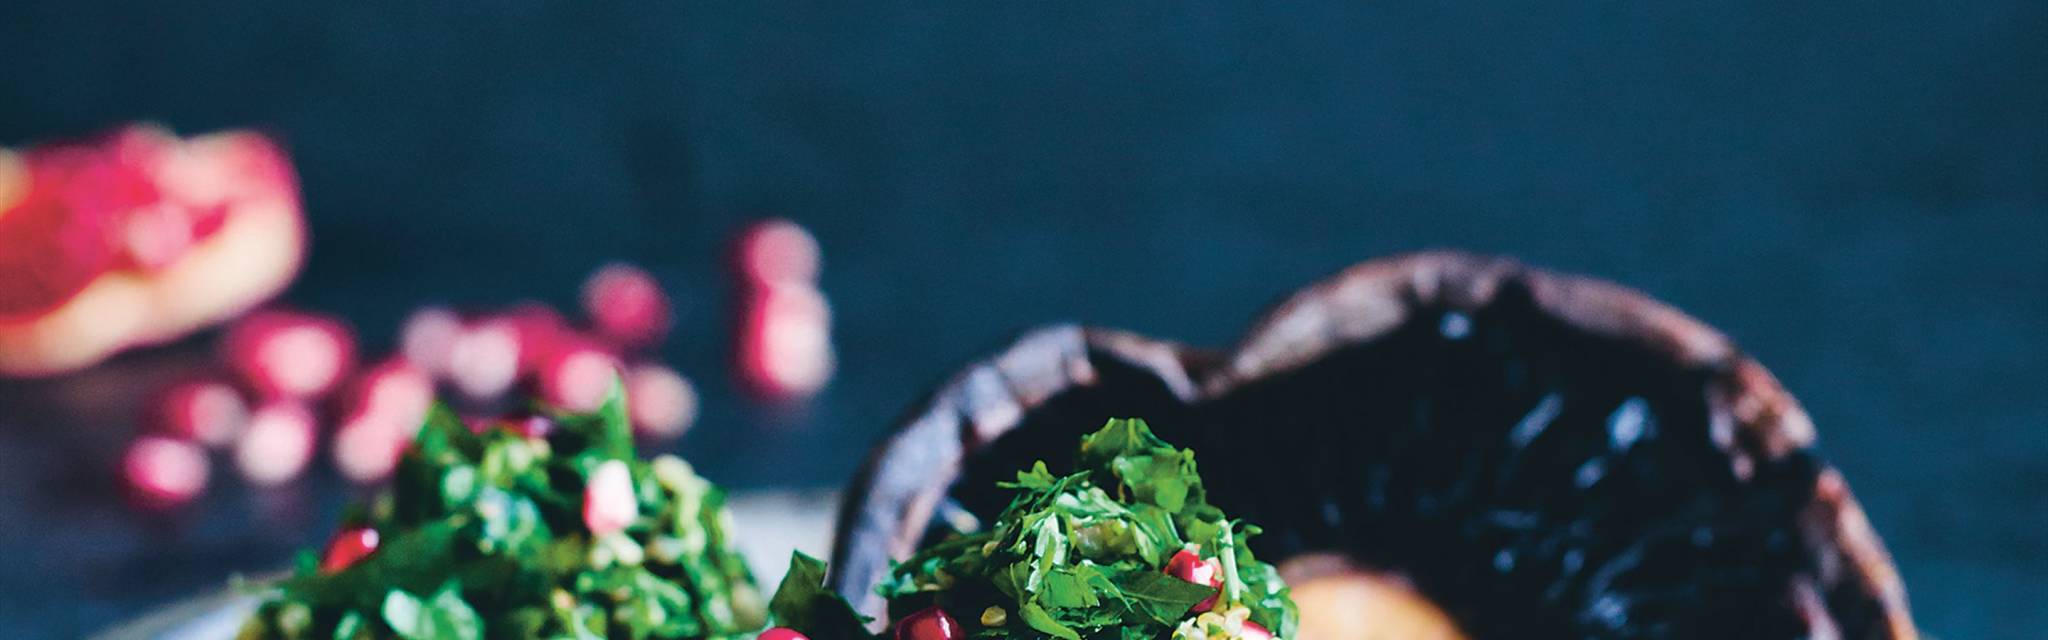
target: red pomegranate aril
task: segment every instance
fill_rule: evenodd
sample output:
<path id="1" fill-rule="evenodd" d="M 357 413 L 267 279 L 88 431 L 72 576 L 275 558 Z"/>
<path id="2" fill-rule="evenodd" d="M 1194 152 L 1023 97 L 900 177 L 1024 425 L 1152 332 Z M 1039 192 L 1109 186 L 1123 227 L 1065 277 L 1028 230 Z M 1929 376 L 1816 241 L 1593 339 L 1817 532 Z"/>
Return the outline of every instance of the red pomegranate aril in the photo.
<path id="1" fill-rule="evenodd" d="M 629 468 L 623 461 L 609 460 L 599 464 L 590 474 L 585 489 L 583 516 L 586 525 L 596 536 L 604 536 L 623 530 L 640 514 Z"/>
<path id="2" fill-rule="evenodd" d="M 115 221 L 103 210 L 81 210 L 70 192 L 72 181 L 92 170 L 98 159 L 90 149 L 77 146 L 59 146 L 28 151 L 0 169 L 18 174 L 5 180 L 14 182 L 12 201 L 0 209 L 0 238 L 5 238 L 9 251 L 0 252 L 0 321 L 29 320 L 63 305 L 104 273 L 113 268 L 118 257 L 112 240 Z"/>
<path id="3" fill-rule="evenodd" d="M 402 325 L 400 340 L 400 350 L 405 358 L 430 375 L 438 377 L 447 375 L 455 344 L 464 331 L 463 320 L 454 311 L 439 307 L 424 307 L 413 312 Z"/>
<path id="4" fill-rule="evenodd" d="M 830 339 L 830 310 L 821 293 L 807 286 L 777 286 L 759 290 L 753 293 L 745 308 L 738 345 L 740 374 L 751 390 L 770 397 L 794 398 L 812 395 L 829 381 L 835 365 Z"/>
<path id="5" fill-rule="evenodd" d="M 698 398 L 694 389 L 686 379 L 669 367 L 651 363 L 634 366 L 626 375 L 626 397 L 629 415 L 636 432 L 645 437 L 660 439 L 670 439 L 681 436 L 696 418 Z"/>
<path id="6" fill-rule="evenodd" d="M 220 230 L 228 217 L 251 202 L 282 197 L 296 205 L 298 182 L 289 157 L 278 144 L 262 135 L 246 132 L 231 132 L 190 139 L 182 150 L 182 161 L 163 163 L 158 173 L 158 186 L 165 198 L 194 210 L 196 215 L 195 235 L 204 239 Z"/>
<path id="7" fill-rule="evenodd" d="M 555 351 L 537 374 L 538 381 L 543 401 L 569 412 L 591 412 L 601 407 L 611 387 L 618 380 L 621 364 L 611 353 L 585 340 L 576 340 Z"/>
<path id="8" fill-rule="evenodd" d="M 349 328 L 337 319 L 321 315 L 267 310 L 248 316 L 230 328 L 225 339 L 227 361 L 259 395 L 267 399 L 313 399 L 324 395 L 345 378 L 354 364 L 355 340 Z"/>
<path id="9" fill-rule="evenodd" d="M 513 323 L 499 318 L 490 318 L 466 327 L 453 344 L 449 358 L 447 375 L 457 390 L 472 399 L 486 400 L 500 397 L 510 390 L 518 377 L 521 348 L 518 331 Z"/>
<path id="10" fill-rule="evenodd" d="M 581 290 L 581 301 L 584 312 L 599 335 L 622 347 L 636 349 L 651 347 L 658 344 L 670 328 L 670 301 L 656 280 L 644 270 L 630 265 L 615 263 L 599 269 L 586 280 Z"/>
<path id="11" fill-rule="evenodd" d="M 1214 559 L 1204 559 L 1192 551 L 1183 549 L 1172 556 L 1163 571 L 1169 575 L 1191 583 L 1220 588 L 1222 584 L 1221 568 Z M 1217 599 L 1216 594 L 1211 596 L 1194 606 L 1190 611 L 1203 612 L 1212 609 Z"/>
<path id="12" fill-rule="evenodd" d="M 352 416 L 373 413 L 390 418 L 392 422 L 420 424 L 434 401 L 433 382 L 426 372 L 415 366 L 406 358 L 391 358 L 368 369 L 354 382 L 342 415 Z"/>
<path id="13" fill-rule="evenodd" d="M 281 402 L 263 406 L 252 413 L 247 426 L 237 442 L 234 453 L 237 469 L 246 480 L 257 486 L 274 486 L 297 478 L 309 464 L 315 452 L 317 426 L 314 414 L 303 405 L 287 402 Z"/>
<path id="14" fill-rule="evenodd" d="M 804 228 L 788 220 L 772 219 L 755 224 L 743 233 L 736 252 L 740 271 L 750 286 L 812 285 L 817 278 L 820 268 L 820 250 L 816 239 Z"/>
<path id="15" fill-rule="evenodd" d="M 564 341 L 574 337 L 575 332 L 555 309 L 540 302 L 529 301 L 516 304 L 502 312 L 499 317 L 510 322 L 516 332 L 519 345 L 519 374 L 525 376 L 532 376 L 550 355 L 560 349 Z"/>
<path id="16" fill-rule="evenodd" d="M 432 381 L 406 358 L 392 358 L 366 371 L 356 382 L 343 413 L 346 417 L 335 431 L 331 455 L 336 468 L 347 478 L 358 483 L 368 483 L 387 477 L 394 467 L 405 445 L 411 440 L 431 408 L 434 397 Z"/>
<path id="17" fill-rule="evenodd" d="M 387 478 L 394 469 L 408 441 L 406 427 L 381 414 L 361 414 L 346 421 L 336 430 L 332 444 L 332 458 L 337 470 L 345 477 L 358 484 L 366 484 Z"/>
<path id="18" fill-rule="evenodd" d="M 343 530 L 337 533 L 327 546 L 319 567 L 321 573 L 334 573 L 347 568 L 375 552 L 380 545 L 380 534 L 375 528 L 358 527 Z"/>
<path id="19" fill-rule="evenodd" d="M 149 422 L 161 433 L 215 447 L 232 443 L 245 425 L 249 415 L 249 408 L 239 392 L 232 385 L 216 380 L 194 380 L 173 385 L 160 393 L 150 407 Z"/>
<path id="20" fill-rule="evenodd" d="M 166 508 L 185 504 L 198 496 L 206 489 L 210 472 L 209 463 L 203 449 L 194 443 L 162 436 L 144 436 L 131 443 L 122 460 L 123 478 L 133 498 L 146 508 Z"/>
<path id="21" fill-rule="evenodd" d="M 932 606 L 914 613 L 897 622 L 894 636 L 896 640 L 955 640 L 962 636 L 960 625 L 940 607 Z"/>
<path id="22" fill-rule="evenodd" d="M 128 260 L 144 270 L 155 271 L 170 265 L 185 254 L 198 241 L 194 236 L 195 223 L 189 210 L 175 204 L 159 202 L 131 210 L 120 226 L 122 243 Z"/>
<path id="23" fill-rule="evenodd" d="M 1237 638 L 1244 640 L 1273 640 L 1274 634 L 1262 625 L 1249 620 L 1243 621 Z"/>
<path id="24" fill-rule="evenodd" d="M 756 640 L 810 640 L 807 636 L 793 629 L 785 627 L 776 627 L 767 630 L 759 634 Z"/>

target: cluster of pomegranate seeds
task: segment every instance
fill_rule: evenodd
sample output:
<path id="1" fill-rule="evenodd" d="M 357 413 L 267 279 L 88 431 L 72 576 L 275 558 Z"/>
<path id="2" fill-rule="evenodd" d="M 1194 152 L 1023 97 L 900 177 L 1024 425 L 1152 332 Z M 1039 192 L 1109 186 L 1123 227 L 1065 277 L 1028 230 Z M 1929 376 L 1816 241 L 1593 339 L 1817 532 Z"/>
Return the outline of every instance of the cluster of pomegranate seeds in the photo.
<path id="1" fill-rule="evenodd" d="M 777 219 L 758 223 L 741 236 L 736 252 L 740 281 L 737 355 L 738 375 L 747 388 L 768 398 L 797 399 L 816 394 L 829 380 L 836 365 L 830 337 L 831 315 L 829 305 L 817 286 L 820 261 L 817 242 L 805 229 L 789 221 Z"/>
<path id="2" fill-rule="evenodd" d="M 355 339 L 348 326 L 337 318 L 315 314 L 273 310 L 256 312 L 236 322 L 227 332 L 223 341 L 223 358 L 259 398 L 267 399 L 305 400 L 323 397 L 343 381 L 355 364 Z"/>
<path id="3" fill-rule="evenodd" d="M 226 448 L 236 471 L 252 486 L 274 486 L 299 478 L 309 466 L 319 445 L 320 423 L 316 407 L 339 387 L 355 366 L 355 338 L 346 324 L 330 316 L 274 310 L 248 314 L 225 333 L 219 353 L 236 380 L 204 377 L 173 383 L 153 394 L 143 412 L 142 421 L 148 431 L 133 443 L 123 463 L 123 478 L 133 494 L 147 497 L 142 502 L 151 507 L 176 506 L 197 497 L 204 487 L 209 463 L 201 446 Z M 193 466 L 198 469 L 199 483 L 166 483 L 167 479 L 190 477 Z M 165 442 L 198 455 L 166 454 Z"/>
<path id="4" fill-rule="evenodd" d="M 175 384 L 159 392 L 148 408 L 147 424 L 159 433 L 213 447 L 224 446 L 233 442 L 240 434 L 249 417 L 250 409 L 240 392 L 227 382 L 216 379 L 198 379 Z"/>
<path id="5" fill-rule="evenodd" d="M 423 370 L 402 357 L 393 357 L 366 370 L 352 386 L 343 405 L 346 412 L 335 431 L 332 452 L 336 468 L 346 477 L 358 483 L 372 482 L 388 476 L 415 430 L 431 407 L 435 399 L 433 379 Z"/>
<path id="6" fill-rule="evenodd" d="M 934 606 L 918 611 L 896 622 L 894 640 L 955 640 L 963 636 L 960 626 L 952 617 L 939 607 Z"/>
<path id="7" fill-rule="evenodd" d="M 465 315 L 444 307 L 420 307 L 401 327 L 396 353 L 357 372 L 357 341 L 347 324 L 331 316 L 270 309 L 243 317 L 225 332 L 219 353 L 237 383 L 216 379 L 187 380 L 162 390 L 151 403 L 145 418 L 152 431 L 135 445 L 149 455 L 131 454 L 124 468 L 129 484 L 152 505 L 172 505 L 190 500 L 202 491 L 209 462 L 196 444 L 230 446 L 235 468 L 253 486 L 274 486 L 300 477 L 318 452 L 322 424 L 333 424 L 329 452 L 336 469 L 352 482 L 369 483 L 388 477 L 435 401 L 437 386 L 445 385 L 469 402 L 493 407 L 522 386 L 553 406 L 572 412 L 597 411 L 614 384 L 625 384 L 635 433 L 654 440 L 681 436 L 696 418 L 699 398 L 691 383 L 674 369 L 642 358 L 666 336 L 670 322 L 670 302 L 651 276 L 636 267 L 613 263 L 598 270 L 581 289 L 589 328 L 578 327 L 544 304 L 527 301 L 493 313 Z M 624 502 L 592 500 L 602 507 L 588 514 L 597 526 L 610 527 L 635 516 L 628 479 Z M 525 423 L 534 437 L 542 437 L 550 424 L 534 416 Z M 180 481 L 196 466 L 199 482 Z"/>
<path id="8" fill-rule="evenodd" d="M 1191 550 L 1184 549 L 1175 553 L 1164 568 L 1164 573 L 1191 583 L 1217 588 L 1222 587 L 1222 573 L 1219 563 L 1213 559 L 1204 559 Z M 1213 594 L 1194 606 L 1190 611 L 1198 613 L 1211 610 L 1216 602 L 1218 596 Z"/>
<path id="9" fill-rule="evenodd" d="M 426 307 L 415 312 L 405 323 L 400 340 L 405 358 L 434 379 L 444 381 L 469 400 L 488 404 L 523 386 L 545 403 L 573 412 L 596 411 L 613 384 L 622 380 L 632 389 L 636 433 L 655 439 L 679 437 L 695 418 L 697 395 L 687 380 L 668 367 L 640 360 L 661 344 L 671 325 L 670 301 L 650 274 L 634 266 L 614 263 L 600 268 L 587 279 L 580 292 L 588 328 L 575 326 L 547 304 L 526 301 L 501 310 L 466 317 L 441 307 Z"/>

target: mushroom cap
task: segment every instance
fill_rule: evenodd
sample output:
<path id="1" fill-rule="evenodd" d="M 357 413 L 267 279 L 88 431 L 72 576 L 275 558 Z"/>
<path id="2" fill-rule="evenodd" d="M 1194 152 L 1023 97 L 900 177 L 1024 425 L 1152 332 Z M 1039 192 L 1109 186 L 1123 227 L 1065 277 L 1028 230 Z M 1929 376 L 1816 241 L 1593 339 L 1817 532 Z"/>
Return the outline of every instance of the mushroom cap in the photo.
<path id="1" fill-rule="evenodd" d="M 1334 551 L 1373 569 L 1403 574 L 1476 637 L 1498 637 L 1507 627 L 1609 638 L 1695 633 L 1718 624 L 1757 637 L 1916 638 L 1902 585 L 1889 556 L 1838 471 L 1818 455 L 1811 419 L 1770 374 L 1714 329 L 1638 292 L 1596 279 L 1546 272 L 1507 259 L 1452 252 L 1427 252 L 1367 261 L 1300 290 L 1263 315 L 1232 349 L 1197 348 L 1111 329 L 1058 325 L 1031 330 L 1002 350 L 965 368 L 920 402 L 872 452 L 848 488 L 838 523 L 831 586 L 871 616 L 886 609 L 872 587 L 920 545 L 995 514 L 1007 500 L 993 485 L 1036 459 L 1063 464 L 1078 436 L 1110 417 L 1145 417 L 1167 440 L 1196 449 L 1216 504 L 1267 529 L 1258 552 L 1278 559 Z"/>

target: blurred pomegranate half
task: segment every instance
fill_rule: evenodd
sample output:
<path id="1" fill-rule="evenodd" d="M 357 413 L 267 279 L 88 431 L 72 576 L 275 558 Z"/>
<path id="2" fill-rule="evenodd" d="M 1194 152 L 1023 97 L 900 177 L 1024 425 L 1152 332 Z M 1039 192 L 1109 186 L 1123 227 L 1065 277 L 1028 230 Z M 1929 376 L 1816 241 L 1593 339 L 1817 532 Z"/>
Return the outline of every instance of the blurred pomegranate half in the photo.
<path id="1" fill-rule="evenodd" d="M 45 146 L 18 153 L 0 150 L 0 375 L 25 376 L 50 375 L 89 366 L 126 347 L 167 341 L 235 315 L 278 293 L 295 275 L 304 254 L 304 228 L 295 179 L 287 156 L 267 138 L 251 132 L 225 132 L 183 140 L 155 127 L 131 126 L 93 141 Z"/>
<path id="2" fill-rule="evenodd" d="M 1197 451 L 1213 503 L 1267 529 L 1253 544 L 1280 563 L 1303 610 L 1302 640 L 1373 638 L 1915 638 L 1902 583 L 1839 472 L 1816 452 L 1813 424 L 1774 378 L 1717 332 L 1680 312 L 1613 284 L 1526 268 L 1508 260 L 1432 252 L 1366 263 L 1302 291 L 1272 310 L 1228 351 L 1198 349 L 1117 331 L 1067 326 L 1040 330 L 967 369 L 929 397 L 873 454 L 850 488 L 838 532 L 831 586 L 873 614 L 881 613 L 873 588 L 892 561 L 950 533 L 963 511 L 990 520 L 1009 500 L 995 485 L 1038 459 L 1065 466 L 1075 438 L 1114 416 L 1143 416 L 1164 438 Z"/>

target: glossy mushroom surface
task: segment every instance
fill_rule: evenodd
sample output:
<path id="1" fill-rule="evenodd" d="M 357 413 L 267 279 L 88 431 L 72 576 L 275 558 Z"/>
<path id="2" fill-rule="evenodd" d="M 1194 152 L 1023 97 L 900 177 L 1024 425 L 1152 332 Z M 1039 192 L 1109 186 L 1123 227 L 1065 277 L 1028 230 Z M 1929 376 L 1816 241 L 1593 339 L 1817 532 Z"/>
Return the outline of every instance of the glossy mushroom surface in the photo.
<path id="1" fill-rule="evenodd" d="M 1144 417 L 1169 441 L 1194 448 L 1216 504 L 1267 529 L 1257 551 L 1279 559 L 1333 559 L 1410 585 L 1473 638 L 1587 637 L 1916 638 L 1896 571 L 1839 474 L 1816 452 L 1811 421 L 1770 375 L 1711 328 L 1633 291 L 1598 280 L 1548 273 L 1499 258 L 1426 252 L 1364 263 L 1296 293 L 1267 314 L 1230 350 L 1195 348 L 1112 330 L 1061 325 L 1033 331 L 996 355 L 968 367 L 919 404 L 876 450 L 850 486 L 839 524 L 832 585 L 872 615 L 882 610 L 871 589 L 894 557 L 996 513 L 1005 501 L 994 485 L 1037 459 L 1064 465 L 1076 438 L 1111 417 Z"/>

